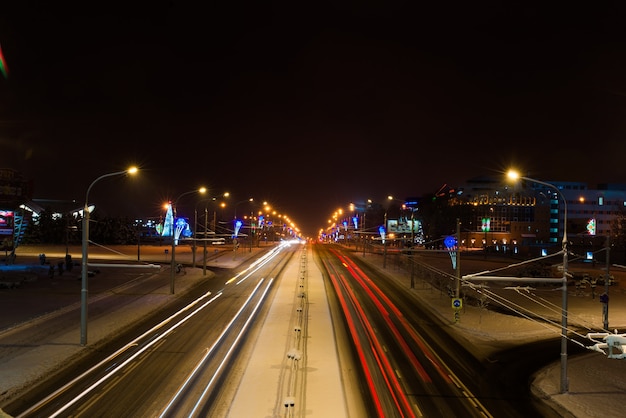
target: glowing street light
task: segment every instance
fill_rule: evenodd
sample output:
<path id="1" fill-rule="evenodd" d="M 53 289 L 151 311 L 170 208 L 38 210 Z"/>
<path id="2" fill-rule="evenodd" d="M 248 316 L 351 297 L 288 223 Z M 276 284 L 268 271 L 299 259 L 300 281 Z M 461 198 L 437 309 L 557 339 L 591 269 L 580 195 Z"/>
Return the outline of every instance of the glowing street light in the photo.
<path id="1" fill-rule="evenodd" d="M 387 220 L 389 206 L 389 202 L 396 200 L 393 196 L 389 195 L 387 197 L 388 203 L 385 207 L 384 220 L 384 226 L 383 224 L 384 231 L 387 231 L 388 229 L 387 223 L 388 219 Z M 384 247 L 383 256 L 383 268 L 386 268 L 387 250 L 387 240 L 383 235 L 383 249 Z"/>
<path id="2" fill-rule="evenodd" d="M 90 212 L 88 200 L 91 188 L 99 181 L 105 178 L 115 176 L 126 174 L 134 174 L 138 171 L 138 167 L 132 167 L 124 171 L 114 172 L 102 175 L 94 180 L 87 189 L 83 211 L 82 228 L 83 228 L 82 237 L 82 257 L 81 264 L 82 268 L 81 273 L 81 314 L 80 337 L 80 344 L 84 346 L 87 344 L 87 316 L 88 294 L 88 253 L 89 231 Z"/>
<path id="3" fill-rule="evenodd" d="M 567 370 L 567 308 L 568 304 L 567 281 L 568 258 L 567 239 L 567 202 L 563 194 L 555 185 L 531 178 L 520 176 L 519 173 L 510 169 L 507 175 L 510 179 L 515 180 L 521 179 L 537 183 L 553 189 L 562 198 L 564 205 L 564 217 L 562 246 L 563 256 L 562 296 L 561 347 L 561 370 L 560 393 L 565 393 L 568 391 Z"/>
<path id="4" fill-rule="evenodd" d="M 233 206 L 234 208 L 234 220 L 233 218 L 235 232 L 234 234 L 235 238 L 237 237 L 238 233 L 239 230 L 237 226 L 239 221 L 237 219 L 237 206 L 241 204 L 246 202 L 250 203 L 254 202 L 254 198 L 250 197 L 250 198 L 236 202 Z M 252 225 L 250 223 L 250 229 L 248 233 L 248 239 L 250 242 L 250 252 L 251 250 L 252 229 Z"/>
<path id="5" fill-rule="evenodd" d="M 196 266 L 197 237 L 198 235 L 198 204 L 204 201 L 213 200 L 216 198 L 214 197 L 210 198 L 201 199 L 197 202 L 194 208 L 194 224 L 193 235 L 194 233 L 192 256 L 192 267 L 195 268 Z M 207 208 L 205 204 L 205 225 L 204 242 L 206 247 L 206 236 L 207 224 L 206 226 L 207 218 Z M 206 253 L 206 248 L 204 250 Z"/>
<path id="6" fill-rule="evenodd" d="M 197 193 L 203 194 L 207 191 L 205 187 L 200 187 L 202 188 L 185 192 L 178 196 L 178 197 L 174 202 L 172 206 L 172 212 L 173 218 L 171 224 L 171 237 L 172 241 L 171 246 L 171 269 L 170 292 L 173 295 L 175 291 L 176 260 L 175 260 L 176 236 L 176 209 L 179 199 L 188 194 Z"/>
<path id="7" fill-rule="evenodd" d="M 228 191 L 219 196 L 213 196 L 201 199 L 197 202 L 194 208 L 194 235 L 192 255 L 192 265 L 195 269 L 196 265 L 197 238 L 198 232 L 198 204 L 202 202 L 215 202 L 218 197 L 224 197 L 225 198 L 229 196 Z M 208 234 L 208 203 L 206 203 L 204 209 L 205 223 L 204 228 L 203 251 L 204 252 L 203 259 L 203 275 L 206 275 L 206 242 Z"/>
<path id="8" fill-rule="evenodd" d="M 236 221 L 237 215 L 237 206 L 243 203 L 248 202 L 254 202 L 254 198 L 250 197 L 249 199 L 243 200 L 237 202 L 233 205 L 234 209 L 234 218 Z"/>

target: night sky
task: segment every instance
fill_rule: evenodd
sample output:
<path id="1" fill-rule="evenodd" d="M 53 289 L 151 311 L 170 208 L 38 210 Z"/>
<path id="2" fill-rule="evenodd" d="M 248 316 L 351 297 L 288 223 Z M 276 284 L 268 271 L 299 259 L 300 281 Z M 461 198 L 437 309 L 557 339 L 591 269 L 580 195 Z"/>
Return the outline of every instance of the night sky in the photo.
<path id="1" fill-rule="evenodd" d="M 3 14 L 0 18 L 0 43 L 10 74 L 0 78 L 0 112 L 1 168 L 14 168 L 34 181 L 34 198 L 75 199 L 81 207 L 89 184 L 99 176 L 137 164 L 142 170 L 136 178 L 114 177 L 97 182 L 88 198 L 103 214 L 143 217 L 160 215 L 163 202 L 204 185 L 215 195 L 230 191 L 232 203 L 253 197 L 257 203 L 266 200 L 279 212 L 287 214 L 307 236 L 314 236 L 336 208 L 368 199 L 382 202 L 388 194 L 400 199 L 436 192 L 444 183 L 454 187 L 475 176 L 500 174 L 513 165 L 529 176 L 545 181 L 586 181 L 590 183 L 626 183 L 626 17 L 619 2 L 535 2 L 451 3 L 354 1 L 311 4 L 309 9 L 297 2 L 207 2 L 197 9 L 184 2 L 158 2 L 143 10 L 129 10 L 123 15 L 94 9 L 82 15 L 50 7 Z M 198 197 L 185 195 L 179 203 L 179 213 L 192 215 Z M 237 212 L 250 212 L 250 207 L 241 203 Z"/>

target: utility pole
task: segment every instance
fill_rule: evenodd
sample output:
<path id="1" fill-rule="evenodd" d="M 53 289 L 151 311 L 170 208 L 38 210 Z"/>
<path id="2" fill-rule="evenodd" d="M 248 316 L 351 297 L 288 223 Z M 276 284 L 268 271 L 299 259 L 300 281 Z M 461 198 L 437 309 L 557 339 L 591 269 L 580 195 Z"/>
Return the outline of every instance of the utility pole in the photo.
<path id="1" fill-rule="evenodd" d="M 208 225 L 208 209 L 206 205 L 205 208 L 205 221 L 204 230 L 203 251 L 203 276 L 206 276 L 207 266 L 207 247 Z"/>
<path id="2" fill-rule="evenodd" d="M 385 237 L 384 235 L 383 250 L 383 269 L 387 268 L 386 267 L 387 251 L 387 234 L 387 211 L 386 209 L 384 216 L 384 227 L 383 225 Z"/>
<path id="3" fill-rule="evenodd" d="M 411 275 L 410 288 L 414 288 L 415 286 L 414 282 L 415 270 L 415 266 L 413 258 L 414 256 L 413 252 L 414 250 L 414 241 L 415 243 L 414 234 L 414 212 L 415 208 L 411 207 L 411 236 L 410 255 L 409 260 L 411 264 Z"/>
<path id="4" fill-rule="evenodd" d="M 605 261 L 606 259 L 605 268 L 606 271 L 605 276 L 605 295 L 603 295 L 604 302 L 603 305 L 603 328 L 609 332 L 608 312 L 609 302 L 609 297 L 610 275 L 609 271 L 610 263 L 610 236 L 607 235 L 606 240 L 605 246 L 606 252 Z"/>
<path id="5" fill-rule="evenodd" d="M 366 232 L 366 228 L 365 224 L 366 216 L 366 211 L 364 211 L 363 215 L 362 228 L 363 234 L 362 232 L 363 240 L 363 257 L 365 257 L 366 251 L 366 237 L 367 239 Z"/>
<path id="6" fill-rule="evenodd" d="M 460 221 L 457 217 L 456 234 L 457 239 L 456 272 L 456 279 L 455 298 L 459 298 L 460 294 L 460 290 L 461 268 L 461 246 L 460 225 Z"/>

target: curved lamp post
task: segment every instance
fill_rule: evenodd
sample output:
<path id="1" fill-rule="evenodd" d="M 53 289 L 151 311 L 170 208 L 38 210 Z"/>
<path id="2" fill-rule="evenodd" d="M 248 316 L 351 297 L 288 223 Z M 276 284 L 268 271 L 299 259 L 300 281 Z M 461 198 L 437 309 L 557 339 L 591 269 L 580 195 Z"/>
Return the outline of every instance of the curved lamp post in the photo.
<path id="1" fill-rule="evenodd" d="M 219 196 L 214 196 L 201 199 L 197 202 L 194 208 L 194 235 L 197 235 L 198 225 L 198 213 L 197 215 L 198 204 L 202 202 L 215 202 L 218 197 L 228 197 L 230 193 L 226 192 Z M 205 216 L 204 236 L 203 245 L 205 254 L 204 259 L 204 273 L 206 276 L 206 240 L 208 232 L 208 203 L 207 203 L 204 210 Z M 194 269 L 196 266 L 196 261 L 197 239 L 193 239 L 193 251 L 192 262 Z"/>
<path id="2" fill-rule="evenodd" d="M 192 267 L 196 268 L 196 258 L 198 227 L 198 215 L 197 211 L 198 207 L 198 204 L 202 202 L 211 200 L 215 200 L 215 197 L 210 198 L 200 199 L 196 204 L 194 208 L 194 238 L 193 242 L 192 263 Z M 206 243 L 207 227 L 206 223 L 208 223 L 206 213 L 207 215 L 207 205 L 205 205 L 205 216 L 204 239 L 204 250 L 206 253 Z"/>
<path id="3" fill-rule="evenodd" d="M 236 221 L 237 215 L 237 206 L 243 203 L 248 202 L 254 202 L 254 198 L 251 197 L 248 199 L 236 202 L 233 206 L 234 208 L 234 218 Z"/>
<path id="4" fill-rule="evenodd" d="M 171 270 L 170 291 L 171 295 L 175 293 L 175 286 L 176 264 L 175 253 L 176 243 L 176 239 L 175 235 L 176 227 L 175 225 L 176 221 L 176 208 L 179 200 L 184 196 L 189 194 L 196 193 L 204 194 L 206 191 L 206 187 L 201 187 L 201 188 L 185 192 L 178 196 L 174 202 L 172 206 L 172 213 L 173 217 L 171 225 L 171 237 L 172 241 L 171 246 Z"/>
<path id="5" fill-rule="evenodd" d="M 561 349 L 560 357 L 561 363 L 560 392 L 565 394 L 568 390 L 567 371 L 567 308 L 568 304 L 567 281 L 568 258 L 567 239 L 567 202 L 563 194 L 555 185 L 531 178 L 520 176 L 515 170 L 510 170 L 506 175 L 513 180 L 522 179 L 540 184 L 555 190 L 563 201 L 564 205 L 564 214 L 563 237 L 562 241 L 563 261 L 562 292 L 562 300 Z"/>
<path id="6" fill-rule="evenodd" d="M 237 220 L 237 206 L 243 203 L 247 203 L 246 202 L 250 203 L 254 202 L 254 198 L 251 197 L 248 199 L 236 202 L 233 206 L 234 206 L 234 222 L 238 221 Z M 250 228 L 248 239 L 251 240 L 251 228 Z M 250 246 L 250 250 L 251 252 L 251 248 Z"/>
<path id="7" fill-rule="evenodd" d="M 105 178 L 115 176 L 126 174 L 134 174 L 138 171 L 138 167 L 132 167 L 124 171 L 121 171 L 105 174 L 97 178 L 91 183 L 86 192 L 85 203 L 83 210 L 83 226 L 82 241 L 81 280 L 82 284 L 81 293 L 81 314 L 80 337 L 80 344 L 84 346 L 87 344 L 87 312 L 88 290 L 88 255 L 89 227 L 90 213 L 88 200 L 90 191 L 97 182 Z"/>
<path id="8" fill-rule="evenodd" d="M 390 202 L 397 199 L 390 195 L 388 195 L 387 198 L 388 202 L 385 206 L 384 221 L 384 228 L 386 234 L 387 232 L 388 227 L 387 224 L 387 214 L 389 207 Z M 383 268 L 386 268 L 387 250 L 387 235 L 383 243 L 384 247 L 383 256 Z"/>
<path id="9" fill-rule="evenodd" d="M 371 207 L 372 201 L 371 199 L 367 199 L 365 203 L 365 208 L 364 208 L 362 224 L 363 246 L 363 256 L 364 258 L 366 254 L 367 238 L 366 217 L 367 210 Z"/>

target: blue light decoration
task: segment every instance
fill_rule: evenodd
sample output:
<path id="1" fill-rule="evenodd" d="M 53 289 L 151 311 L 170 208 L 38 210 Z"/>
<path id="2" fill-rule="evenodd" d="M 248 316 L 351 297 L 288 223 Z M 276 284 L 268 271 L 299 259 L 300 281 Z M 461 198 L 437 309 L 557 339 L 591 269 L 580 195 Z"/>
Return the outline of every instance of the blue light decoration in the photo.
<path id="1" fill-rule="evenodd" d="M 177 218 L 175 224 L 175 228 L 174 232 L 175 234 L 174 238 L 175 242 L 175 245 L 178 245 L 178 240 L 180 239 L 181 235 L 186 238 L 190 237 L 191 235 L 191 230 L 188 223 L 185 218 Z"/>
<path id="2" fill-rule="evenodd" d="M 457 251 L 457 240 L 455 236 L 446 236 L 444 239 L 444 245 L 448 251 L 449 255 L 450 255 L 453 268 L 454 269 L 456 269 Z"/>
<path id="3" fill-rule="evenodd" d="M 379 228 L 379 232 L 381 236 L 383 245 L 385 243 L 386 235 L 385 227 L 384 226 L 380 226 Z"/>
<path id="4" fill-rule="evenodd" d="M 358 218 L 359 217 L 356 216 L 352 217 L 352 219 L 354 226 L 355 230 L 358 230 Z"/>
<path id="5" fill-rule="evenodd" d="M 455 236 L 446 236 L 444 240 L 444 246 L 449 250 L 453 249 L 456 247 L 457 243 Z"/>
<path id="6" fill-rule="evenodd" d="M 178 220 L 177 218 L 177 223 L 181 222 L 181 219 L 184 224 L 184 225 L 181 231 L 181 235 L 186 238 L 190 238 L 192 235 L 193 230 L 192 232 L 190 225 L 188 221 L 188 218 L 179 218 Z"/>
<path id="7" fill-rule="evenodd" d="M 237 237 L 239 232 L 242 225 L 243 224 L 241 220 L 236 220 L 235 222 L 234 233 L 234 237 Z"/>
<path id="8" fill-rule="evenodd" d="M 264 226 L 264 222 L 265 220 L 264 215 L 259 215 L 258 219 L 259 223 L 258 221 L 258 227 L 261 228 Z"/>
<path id="9" fill-rule="evenodd" d="M 346 232 L 348 228 L 347 227 L 348 224 L 347 221 L 344 220 L 342 223 L 342 224 L 344 228 L 345 231 L 346 229 Z"/>

